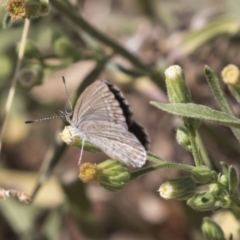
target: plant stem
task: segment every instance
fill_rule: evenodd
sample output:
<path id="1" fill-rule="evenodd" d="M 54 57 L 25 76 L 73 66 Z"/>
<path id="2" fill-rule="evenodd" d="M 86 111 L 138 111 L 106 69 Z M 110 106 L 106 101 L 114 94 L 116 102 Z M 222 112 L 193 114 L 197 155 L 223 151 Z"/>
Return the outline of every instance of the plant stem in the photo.
<path id="1" fill-rule="evenodd" d="M 50 2 L 54 8 L 55 8 L 60 12 L 62 16 L 64 16 L 69 20 L 70 20 L 72 24 L 77 26 L 82 29 L 87 33 L 99 41 L 105 44 L 111 48 L 117 53 L 121 55 L 127 59 L 135 66 L 141 69 L 141 70 L 149 72 L 149 68 L 144 64 L 135 56 L 119 44 L 112 39 L 107 36 L 96 29 L 87 22 L 75 11 L 72 11 L 75 9 L 69 9 L 69 5 L 67 6 L 62 3 L 62 2 L 55 0 L 50 0 Z"/>
<path id="2" fill-rule="evenodd" d="M 142 169 L 135 171 L 131 173 L 131 180 L 133 180 L 147 173 L 163 168 L 172 168 L 180 170 L 189 171 L 191 171 L 194 167 L 192 166 L 183 164 L 175 163 L 163 162 L 165 163 L 162 163 L 152 166 Z"/>
<path id="3" fill-rule="evenodd" d="M 61 158 L 67 146 L 67 145 L 62 142 L 59 138 L 58 134 L 56 134 L 55 137 L 56 140 L 53 145 L 49 148 L 47 153 L 44 158 L 43 163 L 39 172 L 37 182 L 33 190 L 32 196 L 32 200 L 34 200 L 38 192 L 42 186 L 48 179 L 54 168 Z"/>
<path id="4" fill-rule="evenodd" d="M 203 164 L 214 170 L 216 170 L 216 166 L 215 166 L 213 161 L 210 157 L 205 147 L 205 145 L 204 145 L 200 135 L 197 130 L 196 133 L 196 143 L 198 147 L 201 154 Z"/>
<path id="5" fill-rule="evenodd" d="M 192 152 L 194 160 L 196 166 L 200 166 L 203 165 L 202 160 L 202 158 L 200 154 L 199 149 L 197 146 L 196 141 L 196 133 L 194 129 L 192 129 L 194 128 L 190 126 L 188 127 L 189 133 L 189 139 L 191 144 Z"/>
<path id="6" fill-rule="evenodd" d="M 1 153 L 2 143 L 3 139 L 6 128 L 7 120 L 8 122 L 9 115 L 16 89 L 17 77 L 19 70 L 20 70 L 24 54 L 25 46 L 29 29 L 30 25 L 30 21 L 29 19 L 25 19 L 22 35 L 18 55 L 16 66 L 11 85 L 6 103 L 4 112 L 2 118 L 2 127 L 0 131 L 0 151 Z"/>
<path id="7" fill-rule="evenodd" d="M 152 153 L 148 151 L 147 157 L 147 161 L 148 160 L 152 162 L 154 162 L 158 164 L 165 163 L 166 161 L 160 158 Z"/>

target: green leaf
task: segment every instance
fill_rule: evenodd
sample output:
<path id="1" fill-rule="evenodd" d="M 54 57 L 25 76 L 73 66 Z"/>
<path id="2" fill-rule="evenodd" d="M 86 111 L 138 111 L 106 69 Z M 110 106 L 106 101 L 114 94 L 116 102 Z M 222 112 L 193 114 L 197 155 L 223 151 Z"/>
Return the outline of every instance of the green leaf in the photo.
<path id="1" fill-rule="evenodd" d="M 64 220 L 64 206 L 62 205 L 58 207 L 53 209 L 50 211 L 49 212 L 44 222 L 41 233 L 42 233 L 43 237 L 44 235 L 43 239 L 53 240 L 61 238 L 60 237 L 61 230 Z"/>
<path id="2" fill-rule="evenodd" d="M 177 49 L 177 55 L 186 55 L 192 52 L 193 52 L 201 46 L 215 38 L 221 35 L 226 35 L 233 36 L 238 33 L 239 29 L 239 25 L 237 19 L 233 17 L 229 16 L 220 16 L 207 24 L 203 27 L 197 30 L 191 31 L 184 35 Z"/>
<path id="3" fill-rule="evenodd" d="M 226 96 L 222 90 L 220 84 L 220 82 L 217 76 L 212 69 L 211 69 L 207 66 L 205 66 L 204 70 L 206 78 L 208 82 L 209 86 L 210 86 L 215 98 L 219 105 L 222 111 L 233 116 L 235 116 L 235 114 L 231 106 L 228 101 L 227 97 Z M 238 129 L 231 128 L 231 129 L 238 141 L 240 141 L 240 130 Z M 234 96 L 234 93 L 232 92 L 230 86 L 229 89 L 232 93 Z M 238 95 L 240 94 L 235 94 Z"/>
<path id="4" fill-rule="evenodd" d="M 11 18 L 8 14 L 5 14 L 2 21 L 2 28 L 5 29 L 9 28 L 10 27 L 12 23 Z"/>
<path id="5" fill-rule="evenodd" d="M 40 209 L 33 205 L 26 205 L 17 201 L 16 200 L 16 199 L 9 198 L 9 199 L 0 201 L 0 209 L 2 218 L 4 218 L 9 224 L 9 225 L 16 234 L 23 239 L 28 240 L 33 239 L 34 229 L 34 224 L 39 213 L 40 213 Z"/>
<path id="6" fill-rule="evenodd" d="M 240 121 L 238 118 L 223 112 L 215 110 L 205 106 L 191 103 L 177 103 L 165 104 L 151 101 L 150 104 L 162 110 L 172 114 L 178 115 L 178 116 L 191 118 L 209 121 L 222 125 L 233 127 L 240 128 Z"/>
<path id="7" fill-rule="evenodd" d="M 220 82 L 217 76 L 211 68 L 206 65 L 205 64 L 204 70 L 207 81 L 209 85 L 210 86 L 215 98 L 219 105 L 222 111 L 228 113 L 232 115 L 234 115 L 234 112 L 230 105 L 228 100 L 225 94 L 222 90 L 220 84 Z"/>
<path id="8" fill-rule="evenodd" d="M 238 178 L 237 173 L 234 167 L 232 166 L 230 166 L 229 169 L 228 175 L 229 185 L 229 189 L 228 189 L 230 193 L 234 193 L 234 192 L 236 189 L 238 185 Z"/>

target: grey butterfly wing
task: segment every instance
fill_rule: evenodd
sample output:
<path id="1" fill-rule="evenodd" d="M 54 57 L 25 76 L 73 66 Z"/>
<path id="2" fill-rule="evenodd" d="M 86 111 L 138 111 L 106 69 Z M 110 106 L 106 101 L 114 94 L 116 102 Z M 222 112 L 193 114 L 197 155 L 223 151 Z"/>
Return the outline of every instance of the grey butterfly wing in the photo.
<path id="1" fill-rule="evenodd" d="M 127 129 L 126 119 L 125 118 L 122 110 L 118 101 L 116 101 L 114 94 L 110 91 L 107 85 L 102 81 L 98 80 L 85 89 L 85 90 L 81 95 L 78 100 L 75 107 L 72 119 L 72 123 L 77 127 L 84 121 L 102 121 L 113 122 L 122 126 Z"/>
<path id="2" fill-rule="evenodd" d="M 129 166 L 140 167 L 144 165 L 146 161 L 146 150 L 135 136 L 120 125 L 113 123 L 104 122 L 98 121 L 88 121 L 81 123 L 80 128 L 83 133 L 87 133 L 86 139 L 92 143 L 104 152 L 113 159 L 118 160 Z"/>

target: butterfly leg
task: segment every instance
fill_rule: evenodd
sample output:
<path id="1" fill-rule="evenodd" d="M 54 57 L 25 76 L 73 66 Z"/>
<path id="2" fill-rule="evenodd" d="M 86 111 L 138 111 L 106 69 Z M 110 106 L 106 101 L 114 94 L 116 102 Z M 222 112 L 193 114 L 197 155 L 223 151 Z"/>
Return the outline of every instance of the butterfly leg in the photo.
<path id="1" fill-rule="evenodd" d="M 84 144 L 85 139 L 82 139 L 82 145 L 81 149 L 80 156 L 78 163 L 78 165 L 80 165 L 82 157 L 83 152 Z"/>

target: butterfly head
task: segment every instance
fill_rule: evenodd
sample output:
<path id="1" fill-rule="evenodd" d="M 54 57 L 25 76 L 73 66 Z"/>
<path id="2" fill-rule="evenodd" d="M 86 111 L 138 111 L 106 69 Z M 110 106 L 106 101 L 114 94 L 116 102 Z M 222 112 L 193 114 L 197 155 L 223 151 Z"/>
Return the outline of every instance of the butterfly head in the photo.
<path id="1" fill-rule="evenodd" d="M 65 110 L 66 111 L 60 111 L 69 123 L 72 121 L 73 111 L 69 111 Z"/>

